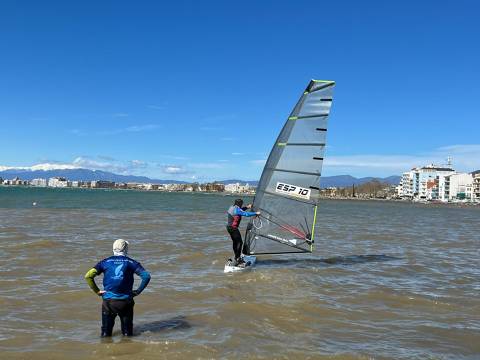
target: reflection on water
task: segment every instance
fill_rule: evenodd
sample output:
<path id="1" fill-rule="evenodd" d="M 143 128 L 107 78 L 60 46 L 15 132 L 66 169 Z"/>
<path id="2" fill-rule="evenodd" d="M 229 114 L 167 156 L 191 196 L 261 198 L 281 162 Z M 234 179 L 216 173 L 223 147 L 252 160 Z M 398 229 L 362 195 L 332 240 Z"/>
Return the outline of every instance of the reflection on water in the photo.
<path id="1" fill-rule="evenodd" d="M 150 333 L 156 333 L 163 332 L 169 330 L 177 330 L 188 329 L 191 327 L 190 323 L 186 320 L 184 316 L 177 316 L 167 320 L 162 320 L 143 323 L 136 325 L 134 333 L 137 336 L 143 333 L 149 332 Z"/>
<path id="2" fill-rule="evenodd" d="M 374 255 L 376 254 L 370 254 L 368 255 L 361 255 L 339 256 L 323 259 L 304 259 L 306 258 L 298 259 L 271 259 L 265 260 L 261 262 L 261 266 L 275 265 L 279 265 L 286 266 L 294 264 L 298 266 L 313 266 L 311 265 L 321 266 L 326 264 L 331 265 L 350 265 L 361 264 L 369 262 L 380 262 L 397 260 L 401 260 L 401 258 L 393 256 L 389 256 L 384 254 Z"/>
<path id="3" fill-rule="evenodd" d="M 234 274 L 223 274 L 224 259 L 231 256 L 231 243 L 224 229 L 225 211 L 234 198 L 214 195 L 86 191 L 35 189 L 0 189 L 0 357 L 16 359 L 102 359 L 106 358 L 151 359 L 243 358 L 410 359 L 480 359 L 480 317 L 478 250 L 480 241 L 479 208 L 456 208 L 380 202 L 323 201 L 319 209 L 315 254 L 259 258 L 258 265 L 250 271 Z M 100 341 L 100 299 L 89 290 L 83 278 L 84 273 L 102 258 L 110 255 L 112 241 L 120 237 L 130 240 L 130 253 L 152 273 L 151 285 L 135 300 L 135 337 L 125 340 L 117 331 L 112 341 Z"/>

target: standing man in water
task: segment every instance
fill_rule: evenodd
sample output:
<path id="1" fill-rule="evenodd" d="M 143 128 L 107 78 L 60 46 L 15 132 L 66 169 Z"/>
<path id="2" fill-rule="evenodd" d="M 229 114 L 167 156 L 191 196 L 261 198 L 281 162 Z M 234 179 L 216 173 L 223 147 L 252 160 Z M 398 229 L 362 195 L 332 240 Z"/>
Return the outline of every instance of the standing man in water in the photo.
<path id="1" fill-rule="evenodd" d="M 145 288 L 148 284 L 151 278 L 150 274 L 144 269 L 140 263 L 132 259 L 127 256 L 129 242 L 122 239 L 118 239 L 113 244 L 113 256 L 107 258 L 101 261 L 86 273 L 85 278 L 89 286 L 98 296 L 102 296 L 103 300 L 102 307 L 102 316 L 101 337 L 111 337 L 114 325 L 116 316 L 119 316 L 121 323 L 121 329 L 124 336 L 133 336 L 133 314 L 134 302 L 133 297 L 138 296 Z M 104 290 L 100 290 L 96 284 L 94 278 L 104 272 L 103 285 Z M 142 280 L 140 285 L 136 290 L 132 290 L 134 282 L 133 273 L 138 275 Z"/>
<path id="2" fill-rule="evenodd" d="M 247 207 L 243 207 L 243 199 L 235 199 L 234 205 L 230 206 L 227 212 L 227 224 L 226 228 L 231 237 L 233 244 L 233 249 L 235 257 L 234 265 L 237 266 L 244 264 L 241 254 L 243 242 L 239 229 L 239 225 L 241 221 L 241 216 L 249 217 L 253 216 L 260 215 L 260 212 L 250 212 L 244 210 L 251 209 L 252 205 L 250 203 Z"/>

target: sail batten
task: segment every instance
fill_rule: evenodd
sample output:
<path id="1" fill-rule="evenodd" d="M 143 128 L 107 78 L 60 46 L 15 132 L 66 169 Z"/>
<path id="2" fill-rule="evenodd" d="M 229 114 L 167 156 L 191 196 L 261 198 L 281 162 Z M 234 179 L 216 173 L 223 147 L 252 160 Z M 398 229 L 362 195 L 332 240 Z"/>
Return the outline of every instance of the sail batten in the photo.
<path id="1" fill-rule="evenodd" d="M 327 124 L 333 97 L 333 90 L 335 83 L 331 81 L 311 81 L 308 85 L 284 124 L 269 155 L 260 179 L 253 205 L 254 210 L 261 212 L 261 216 L 250 220 L 246 231 L 244 253 L 268 254 L 292 253 L 293 249 L 303 252 L 311 252 L 313 248 L 313 238 L 316 219 L 316 212 L 320 191 L 320 179 L 326 143 Z"/>
<path id="2" fill-rule="evenodd" d="M 327 144 L 323 143 L 278 143 L 283 145 L 280 146 L 324 146 Z"/>

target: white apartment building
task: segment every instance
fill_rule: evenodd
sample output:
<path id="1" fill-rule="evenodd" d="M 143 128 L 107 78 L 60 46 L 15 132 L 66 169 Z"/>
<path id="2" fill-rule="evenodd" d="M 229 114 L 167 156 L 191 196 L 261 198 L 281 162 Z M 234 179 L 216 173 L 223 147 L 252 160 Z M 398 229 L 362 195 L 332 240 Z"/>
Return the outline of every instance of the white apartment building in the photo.
<path id="1" fill-rule="evenodd" d="M 413 171 L 410 171 L 403 173 L 400 182 L 399 186 L 397 188 L 397 193 L 399 197 L 408 198 L 413 198 L 414 190 L 413 184 L 414 182 L 414 169 L 411 170 Z"/>
<path id="2" fill-rule="evenodd" d="M 474 197 L 473 196 L 473 175 L 470 173 L 457 173 L 445 177 L 446 184 L 445 189 L 445 196 L 440 200 L 447 201 L 462 200 L 469 201 L 473 201 Z"/>
<path id="3" fill-rule="evenodd" d="M 239 183 L 232 183 L 234 184 L 229 184 L 225 185 L 225 190 L 226 192 L 237 193 L 244 193 L 249 191 L 250 189 L 250 187 L 248 183 L 244 184 L 246 185 L 242 185 Z"/>
<path id="4" fill-rule="evenodd" d="M 454 169 L 447 167 L 441 167 L 431 164 L 426 166 L 414 168 L 410 171 L 403 173 L 398 191 L 398 196 L 406 198 L 430 200 L 440 199 L 440 184 L 442 184 L 442 192 L 445 186 L 442 177 L 456 173 Z"/>
<path id="5" fill-rule="evenodd" d="M 51 187 L 66 187 L 68 186 L 68 182 L 65 178 L 59 177 L 52 177 L 54 178 L 49 178 L 48 182 L 48 186 Z"/>
<path id="6" fill-rule="evenodd" d="M 480 202 L 480 171 L 476 171 L 472 173 L 473 179 L 473 197 L 474 201 L 479 202 Z"/>
<path id="7" fill-rule="evenodd" d="M 47 180 L 48 179 L 36 178 L 38 179 L 33 179 L 30 181 L 30 185 L 32 186 L 41 187 L 46 187 L 48 185 Z"/>

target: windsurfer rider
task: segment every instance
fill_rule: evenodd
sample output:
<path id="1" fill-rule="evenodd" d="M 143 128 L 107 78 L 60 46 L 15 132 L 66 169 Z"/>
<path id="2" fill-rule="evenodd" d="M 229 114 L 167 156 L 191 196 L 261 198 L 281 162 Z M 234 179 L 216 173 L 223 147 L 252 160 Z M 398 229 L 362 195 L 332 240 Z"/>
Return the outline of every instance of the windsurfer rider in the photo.
<path id="1" fill-rule="evenodd" d="M 101 261 L 86 273 L 85 278 L 89 286 L 98 296 L 102 296 L 103 300 L 102 307 L 102 318 L 101 337 L 111 337 L 114 325 L 116 316 L 119 316 L 121 323 L 121 329 L 124 336 L 133 336 L 133 310 L 134 304 L 133 297 L 138 296 L 145 288 L 148 284 L 151 278 L 150 274 L 144 269 L 140 263 L 132 259 L 127 256 L 129 243 L 122 239 L 118 239 L 113 244 L 113 251 L 114 255 Z M 100 274 L 104 272 L 103 283 L 104 290 L 100 290 L 94 281 L 94 277 Z M 138 275 L 142 280 L 140 285 L 136 290 L 132 290 L 134 282 L 133 273 Z"/>
<path id="2" fill-rule="evenodd" d="M 233 205 L 228 209 L 227 214 L 227 224 L 226 228 L 231 237 L 233 244 L 233 249 L 235 257 L 234 266 L 238 266 L 244 264 L 244 262 L 241 256 L 243 241 L 239 229 L 239 225 L 243 216 L 248 217 L 260 215 L 260 212 L 255 212 L 247 211 L 245 210 L 251 209 L 252 205 L 250 204 L 243 208 L 243 199 L 236 199 Z"/>

